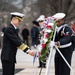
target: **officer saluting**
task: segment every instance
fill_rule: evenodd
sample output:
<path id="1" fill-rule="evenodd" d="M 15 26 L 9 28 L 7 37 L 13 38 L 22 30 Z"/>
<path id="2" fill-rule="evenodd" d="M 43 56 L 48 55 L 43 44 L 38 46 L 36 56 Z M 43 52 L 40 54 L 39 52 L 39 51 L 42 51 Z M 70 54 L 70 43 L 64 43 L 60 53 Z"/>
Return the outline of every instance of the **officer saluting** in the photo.
<path id="1" fill-rule="evenodd" d="M 28 54 L 32 55 L 33 57 L 35 53 L 31 50 L 30 49 L 27 45 L 24 44 L 18 35 L 17 28 L 22 20 L 23 20 L 24 14 L 18 13 L 19 12 L 14 12 L 12 13 L 11 14 L 11 22 L 9 26 L 5 29 L 4 33 L 3 42 L 3 46 L 1 54 L 1 58 L 3 73 L 3 75 L 14 75 L 15 64 L 16 60 L 16 56 L 17 48 L 19 48 Z"/>

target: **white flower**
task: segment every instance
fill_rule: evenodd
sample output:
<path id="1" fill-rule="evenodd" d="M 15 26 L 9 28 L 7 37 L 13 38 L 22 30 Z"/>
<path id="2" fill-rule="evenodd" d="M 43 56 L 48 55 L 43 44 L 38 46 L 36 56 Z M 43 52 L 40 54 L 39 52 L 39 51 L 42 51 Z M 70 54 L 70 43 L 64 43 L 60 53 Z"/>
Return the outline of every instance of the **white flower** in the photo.
<path id="1" fill-rule="evenodd" d="M 47 24 L 53 27 L 54 24 L 53 23 L 49 23 Z"/>
<path id="2" fill-rule="evenodd" d="M 40 43 L 37 48 L 39 52 L 40 51 L 42 50 L 42 45 Z"/>
<path id="3" fill-rule="evenodd" d="M 43 39 L 44 43 L 45 43 L 49 40 L 45 38 Z"/>
<path id="4" fill-rule="evenodd" d="M 44 31 L 49 33 L 53 30 L 48 29 L 47 29 Z"/>

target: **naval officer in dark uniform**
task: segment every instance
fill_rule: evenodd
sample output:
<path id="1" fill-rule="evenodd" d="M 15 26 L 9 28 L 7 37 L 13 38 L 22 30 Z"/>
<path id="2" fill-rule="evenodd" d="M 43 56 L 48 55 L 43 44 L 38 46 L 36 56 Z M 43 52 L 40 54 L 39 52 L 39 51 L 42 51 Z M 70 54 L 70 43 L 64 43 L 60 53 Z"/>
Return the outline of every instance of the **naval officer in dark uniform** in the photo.
<path id="1" fill-rule="evenodd" d="M 1 60 L 2 64 L 3 74 L 1 75 L 14 75 L 15 66 L 16 58 L 17 48 L 19 48 L 24 51 L 24 52 L 33 56 L 34 56 L 35 53 L 31 50 L 30 49 L 27 45 L 24 44 L 18 35 L 18 29 L 17 29 L 21 21 L 23 20 L 24 14 L 18 13 L 19 12 L 14 12 L 12 13 L 11 14 L 11 21 L 10 25 L 7 25 L 9 26 L 5 29 L 4 33 L 3 42 L 3 46 L 1 54 Z"/>
<path id="2" fill-rule="evenodd" d="M 57 25 L 56 29 L 56 33 L 55 42 L 54 41 L 55 45 L 57 45 L 59 49 L 70 65 L 71 65 L 71 61 L 73 50 L 73 46 L 71 40 L 72 34 L 73 34 L 72 30 L 69 26 L 69 25 L 64 22 L 64 20 L 65 14 L 63 13 L 56 13 L 53 17 L 57 18 L 56 19 L 56 25 Z M 55 60 L 55 75 L 70 75 L 70 69 L 65 62 L 61 56 L 56 49 Z"/>

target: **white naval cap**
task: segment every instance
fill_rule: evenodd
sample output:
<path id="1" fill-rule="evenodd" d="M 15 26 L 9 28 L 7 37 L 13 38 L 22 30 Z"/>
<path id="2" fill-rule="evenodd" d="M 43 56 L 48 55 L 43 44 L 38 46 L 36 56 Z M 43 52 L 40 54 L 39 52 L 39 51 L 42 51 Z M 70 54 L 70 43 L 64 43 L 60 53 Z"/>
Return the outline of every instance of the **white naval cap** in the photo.
<path id="1" fill-rule="evenodd" d="M 41 21 L 45 21 L 45 16 L 44 15 L 40 15 L 38 19 L 36 20 L 37 22 Z"/>
<path id="2" fill-rule="evenodd" d="M 24 16 L 24 14 L 17 12 L 14 12 L 10 13 L 11 15 L 17 18 L 22 21 Z"/>
<path id="3" fill-rule="evenodd" d="M 41 15 L 38 17 L 42 17 L 45 18 L 45 15 Z"/>
<path id="4" fill-rule="evenodd" d="M 56 13 L 56 14 L 51 17 L 57 18 L 56 19 L 57 21 L 62 19 L 66 16 L 65 13 Z"/>
<path id="5" fill-rule="evenodd" d="M 23 17 L 24 17 L 24 14 L 17 12 L 13 12 L 9 14 L 16 16 Z"/>

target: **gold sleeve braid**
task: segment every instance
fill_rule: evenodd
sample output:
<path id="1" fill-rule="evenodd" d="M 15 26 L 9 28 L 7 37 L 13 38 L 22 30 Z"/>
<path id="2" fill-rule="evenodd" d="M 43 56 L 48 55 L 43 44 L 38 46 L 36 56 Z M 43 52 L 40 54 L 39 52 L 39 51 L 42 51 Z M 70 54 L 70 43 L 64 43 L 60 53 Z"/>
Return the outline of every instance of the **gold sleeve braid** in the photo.
<path id="1" fill-rule="evenodd" d="M 30 48 L 28 46 L 23 43 L 19 46 L 20 49 L 24 51 L 26 48 Z"/>

